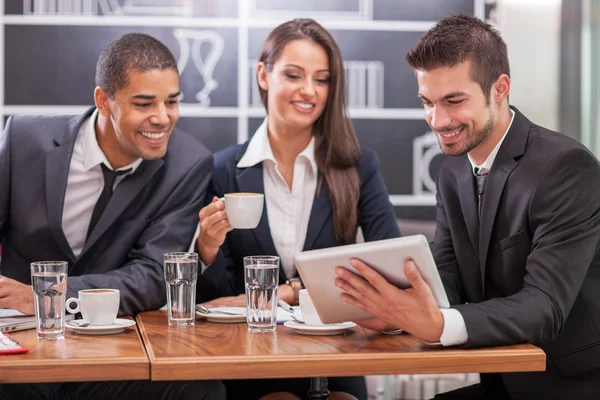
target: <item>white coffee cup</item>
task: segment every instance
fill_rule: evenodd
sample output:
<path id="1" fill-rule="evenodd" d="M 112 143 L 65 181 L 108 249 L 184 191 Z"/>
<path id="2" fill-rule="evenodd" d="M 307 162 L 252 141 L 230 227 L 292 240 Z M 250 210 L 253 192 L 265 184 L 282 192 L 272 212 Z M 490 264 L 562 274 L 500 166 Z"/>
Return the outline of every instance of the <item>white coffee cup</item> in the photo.
<path id="1" fill-rule="evenodd" d="M 299 302 L 303 320 L 307 325 L 318 326 L 322 326 L 326 325 L 322 323 L 315 308 L 307 289 L 301 289 L 299 292 Z"/>
<path id="2" fill-rule="evenodd" d="M 120 292 L 116 289 L 88 289 L 78 291 L 78 298 L 69 298 L 66 302 L 66 309 L 71 313 L 81 312 L 83 319 L 88 320 L 91 326 L 106 325 L 110 325 L 114 324 L 118 313 L 120 300 Z M 72 303 L 76 304 L 75 308 L 71 307 Z"/>
<path id="3" fill-rule="evenodd" d="M 264 195 L 259 193 L 239 192 L 241 193 L 231 193 L 225 194 L 221 200 L 225 202 L 225 207 L 228 219 L 232 227 L 236 229 L 254 229 L 258 225 L 263 211 L 264 201 Z"/>

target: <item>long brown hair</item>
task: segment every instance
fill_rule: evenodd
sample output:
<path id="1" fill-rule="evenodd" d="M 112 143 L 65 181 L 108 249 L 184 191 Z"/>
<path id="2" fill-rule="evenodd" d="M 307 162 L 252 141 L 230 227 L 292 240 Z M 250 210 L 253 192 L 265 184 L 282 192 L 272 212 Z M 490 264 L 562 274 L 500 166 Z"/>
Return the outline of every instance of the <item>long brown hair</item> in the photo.
<path id="1" fill-rule="evenodd" d="M 360 195 L 360 181 L 355 165 L 362 157 L 359 144 L 351 121 L 347 115 L 346 87 L 344 69 L 340 49 L 330 33 L 313 19 L 296 19 L 279 25 L 269 34 L 264 43 L 260 55 L 259 62 L 264 62 L 269 73 L 287 43 L 296 40 L 309 39 L 322 47 L 328 56 L 330 79 L 328 96 L 324 110 L 312 127 L 315 140 L 315 157 L 321 177 L 319 183 L 319 192 L 325 180 L 333 210 L 334 230 L 337 239 L 346 244 L 355 243 L 358 224 L 358 203 Z M 268 93 L 259 86 L 261 100 L 268 114 Z"/>

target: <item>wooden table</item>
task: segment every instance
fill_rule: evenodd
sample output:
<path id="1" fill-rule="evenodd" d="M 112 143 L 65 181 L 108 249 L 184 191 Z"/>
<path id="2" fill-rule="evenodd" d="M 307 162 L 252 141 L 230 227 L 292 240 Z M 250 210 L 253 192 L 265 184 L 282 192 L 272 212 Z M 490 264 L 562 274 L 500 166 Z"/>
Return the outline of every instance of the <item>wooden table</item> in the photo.
<path id="1" fill-rule="evenodd" d="M 123 333 L 112 335 L 94 336 L 77 334 L 67 327 L 64 339 L 56 340 L 42 340 L 37 338 L 35 329 L 18 332 L 10 333 L 11 337 L 29 349 L 29 353 L 0 356 L 0 383 L 64 382 L 88 381 L 131 380 L 148 380 L 150 375 L 150 368 L 148 359 L 138 331 L 135 326 L 126 329 Z"/>
<path id="2" fill-rule="evenodd" d="M 198 319 L 195 327 L 168 327 L 166 311 L 151 311 L 138 315 L 137 322 L 150 360 L 152 380 L 175 380 L 306 377 L 438 373 L 544 371 L 545 367 L 545 353 L 535 346 L 526 344 L 511 346 L 470 350 L 426 346 L 410 335 L 385 335 L 358 327 L 348 330 L 345 335 L 329 336 L 303 336 L 280 324 L 274 333 L 248 333 L 246 324 L 217 324 Z"/>

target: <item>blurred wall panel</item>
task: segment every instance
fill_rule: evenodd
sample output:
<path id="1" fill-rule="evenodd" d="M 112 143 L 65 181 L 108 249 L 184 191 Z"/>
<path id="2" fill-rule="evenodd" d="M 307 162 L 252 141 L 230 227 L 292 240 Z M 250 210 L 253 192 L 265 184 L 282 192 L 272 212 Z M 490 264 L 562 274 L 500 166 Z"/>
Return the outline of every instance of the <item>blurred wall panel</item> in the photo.
<path id="1" fill-rule="evenodd" d="M 213 151 L 248 140 L 264 118 L 265 112 L 257 96 L 255 77 L 255 65 L 263 41 L 268 32 L 280 23 L 295 17 L 313 17 L 329 29 L 338 42 L 343 54 L 348 84 L 349 112 L 362 145 L 374 149 L 380 157 L 382 173 L 399 216 L 406 218 L 434 219 L 435 178 L 443 157 L 424 119 L 413 74 L 403 56 L 440 17 L 461 12 L 488 18 L 497 10 L 496 1 L 480 0 L 13 0 L 0 3 L 0 42 L 3 47 L 0 61 L 3 86 L 0 91 L 0 115 L 3 121 L 14 114 L 78 114 L 93 104 L 95 64 L 100 50 L 109 42 L 125 32 L 143 32 L 153 35 L 169 47 L 178 61 L 183 97 L 181 102 L 179 127 L 189 132 Z M 556 6 L 543 6 L 539 19 L 549 19 L 542 28 L 533 29 L 528 7 L 517 5 L 523 0 L 505 1 L 506 26 L 502 26 L 512 51 L 515 84 L 512 100 L 536 121 L 552 127 L 556 125 L 556 106 L 551 98 L 556 85 L 541 90 L 539 82 L 529 82 L 522 71 L 531 70 L 533 62 L 543 60 L 544 66 L 535 68 L 536 74 L 542 71 L 540 80 L 547 82 L 556 71 L 550 60 L 558 55 L 556 47 L 538 40 L 555 33 Z M 533 40 L 520 41 L 519 37 L 527 32 Z M 521 43 L 538 43 L 526 47 Z"/>

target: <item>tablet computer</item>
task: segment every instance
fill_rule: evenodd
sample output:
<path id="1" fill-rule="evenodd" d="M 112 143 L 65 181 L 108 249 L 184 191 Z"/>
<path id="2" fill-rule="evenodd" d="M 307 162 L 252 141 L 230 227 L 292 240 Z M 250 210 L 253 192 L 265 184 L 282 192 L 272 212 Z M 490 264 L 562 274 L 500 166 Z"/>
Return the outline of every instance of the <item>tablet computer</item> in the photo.
<path id="1" fill-rule="evenodd" d="M 404 274 L 404 262 L 410 258 L 414 261 L 424 280 L 429 286 L 437 303 L 440 308 L 449 308 L 449 302 L 427 240 L 423 234 L 405 237 L 341 246 L 298 253 L 293 257 L 295 265 L 304 284 L 310 294 L 321 321 L 326 324 L 360 320 L 373 318 L 374 316 L 341 300 L 340 295 L 343 291 L 335 285 L 335 268 L 341 266 L 360 275 L 349 263 L 352 258 L 360 259 L 379 273 L 389 282 L 400 288 L 409 288 L 410 284 Z"/>

